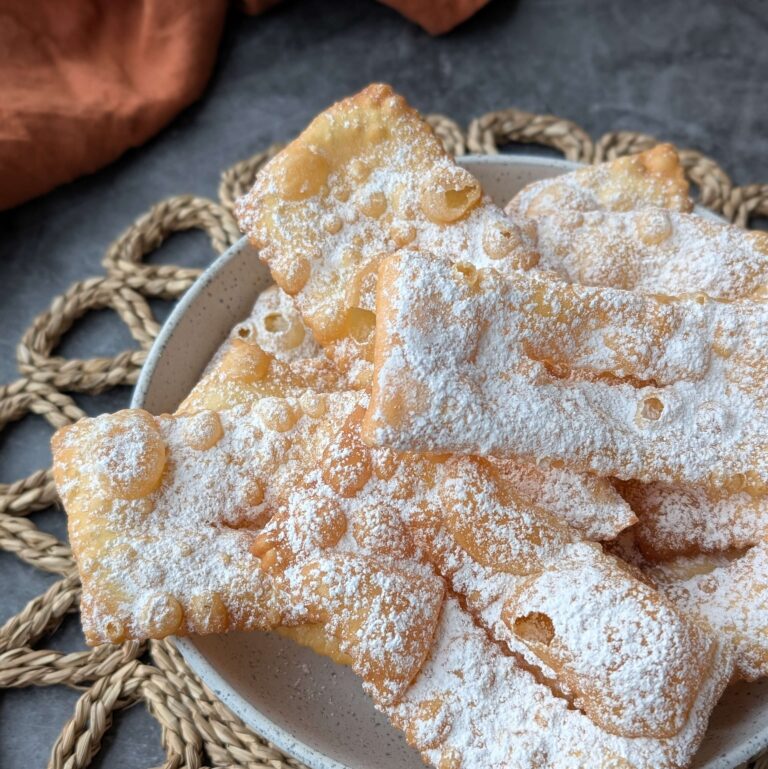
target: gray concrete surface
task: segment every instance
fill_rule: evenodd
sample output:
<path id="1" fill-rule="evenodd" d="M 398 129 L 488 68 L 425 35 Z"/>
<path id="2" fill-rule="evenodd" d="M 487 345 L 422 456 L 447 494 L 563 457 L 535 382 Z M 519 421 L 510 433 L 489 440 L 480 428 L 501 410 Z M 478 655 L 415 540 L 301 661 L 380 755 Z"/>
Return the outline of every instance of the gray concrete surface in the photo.
<path id="1" fill-rule="evenodd" d="M 371 0 L 289 0 L 261 18 L 230 16 L 216 71 L 205 96 L 144 147 L 131 151 L 110 167 L 0 216 L 0 382 L 14 379 L 13 351 L 18 338 L 36 313 L 73 281 L 101 272 L 99 263 L 106 245 L 138 215 L 163 196 L 185 192 L 214 196 L 220 171 L 238 160 L 298 132 L 313 115 L 334 100 L 376 80 L 389 81 L 421 109 L 446 113 L 463 123 L 488 110 L 510 106 L 572 118 L 596 136 L 611 129 L 638 129 L 711 154 L 741 183 L 768 181 L 768 7 L 763 0 L 703 0 L 693 3 L 658 0 L 495 0 L 460 30 L 435 40 Z M 77 694 L 59 688 L 0 690 L 0 768 L 21 769 L 45 765 L 55 735 L 70 713 Z M 140 707 L 120 715 L 95 766 L 119 769 L 157 765 L 162 761 L 158 727 Z M 0 434 L 0 480 L 11 480 L 48 462 L 48 425 L 31 417 Z M 13 556 L 0 552 L 0 622 L 45 588 L 52 579 L 18 562 Z M 61 348 L 65 354 L 106 354 L 129 345 L 127 333 L 105 312 L 80 323 Z M 203 235 L 177 236 L 158 258 L 203 266 L 212 256 Z M 77 400 L 92 414 L 126 404 L 127 390 Z M 83 643 L 74 618 L 53 640 L 57 648 L 74 649 Z M 62 513 L 48 510 L 34 516 L 42 527 L 63 536 Z"/>

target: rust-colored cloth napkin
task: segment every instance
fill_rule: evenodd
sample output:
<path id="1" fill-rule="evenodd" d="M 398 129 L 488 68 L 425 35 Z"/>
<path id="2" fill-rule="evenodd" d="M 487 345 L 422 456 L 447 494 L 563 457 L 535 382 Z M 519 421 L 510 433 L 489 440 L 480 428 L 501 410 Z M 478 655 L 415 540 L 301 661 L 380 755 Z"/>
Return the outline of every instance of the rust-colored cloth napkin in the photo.
<path id="1" fill-rule="evenodd" d="M 129 148 L 143 143 L 202 93 L 212 70 L 229 0 L 125 0 L 0 0 L 0 209 L 6 209 L 111 162 Z M 485 4 L 488 0 L 382 0 L 435 34 L 447 31 Z M 275 4 L 278 0 L 243 0 L 246 12 L 257 13 Z"/>
<path id="2" fill-rule="evenodd" d="M 143 143 L 202 93 L 212 68 L 227 8 L 226 0 L 69 0 L 60 3 L 47 0 L 0 0 L 0 209 L 7 208 L 111 162 L 130 147 Z"/>

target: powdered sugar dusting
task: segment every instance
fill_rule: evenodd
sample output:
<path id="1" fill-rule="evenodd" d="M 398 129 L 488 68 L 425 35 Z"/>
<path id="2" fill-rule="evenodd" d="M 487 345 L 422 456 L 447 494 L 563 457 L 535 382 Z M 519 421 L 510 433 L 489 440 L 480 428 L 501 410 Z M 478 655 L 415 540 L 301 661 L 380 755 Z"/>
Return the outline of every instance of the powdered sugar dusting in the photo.
<path id="1" fill-rule="evenodd" d="M 691 558 L 681 557 L 670 562 L 647 567 L 647 572 L 656 582 L 660 590 L 689 615 L 700 617 L 711 629 L 734 647 L 738 675 L 747 680 L 756 680 L 768 676 L 768 639 L 765 632 L 768 622 L 768 543 L 762 542 L 742 554 L 695 556 Z"/>
<path id="2" fill-rule="evenodd" d="M 507 213 L 536 218 L 568 211 L 591 211 L 595 210 L 624 211 L 657 207 L 685 212 L 692 211 L 693 204 L 689 196 L 689 186 L 676 151 L 671 145 L 663 144 L 650 150 L 529 184 L 506 207 Z"/>
<path id="3" fill-rule="evenodd" d="M 294 298 L 303 317 L 319 341 L 346 371 L 358 358 L 371 359 L 372 341 L 374 300 L 376 268 L 382 256 L 406 244 L 447 256 L 465 255 L 480 267 L 493 263 L 500 269 L 515 269 L 536 263 L 529 222 L 519 228 L 482 194 L 479 183 L 466 171 L 456 166 L 422 118 L 386 86 L 372 86 L 361 93 L 330 108 L 315 119 L 305 132 L 261 171 L 252 190 L 238 202 L 236 213 L 239 223 L 270 268 L 275 281 Z"/>
<path id="4" fill-rule="evenodd" d="M 635 530 L 637 542 L 644 555 L 651 560 L 663 560 L 678 555 L 693 555 L 700 552 L 713 553 L 734 548 L 739 549 L 758 544 L 768 538 L 768 498 L 753 496 L 744 492 L 724 495 L 700 487 L 659 483 L 646 484 L 632 481 L 622 484 L 621 491 L 641 519 Z"/>
<path id="5" fill-rule="evenodd" d="M 397 458 L 363 446 L 357 436 L 362 409 L 354 411 L 323 450 L 318 469 L 309 468 L 262 533 L 263 548 L 280 567 L 306 559 L 311 551 L 332 539 L 340 552 L 415 558 L 420 563 L 431 563 L 467 600 L 473 611 L 494 637 L 557 680 L 572 666 L 574 673 L 565 681 L 570 696 L 608 730 L 628 734 L 672 735 L 682 727 L 692 701 L 710 670 L 712 642 L 680 617 L 671 606 L 638 585 L 596 546 L 578 545 L 578 536 L 542 509 L 524 506 L 492 468 L 473 458 L 435 460 L 413 456 Z M 521 576 L 530 575 L 558 580 L 572 573 L 575 585 L 598 574 L 612 627 L 582 634 L 585 644 L 582 648 L 572 643 L 550 667 L 547 655 L 531 648 L 508 630 L 509 621 L 501 615 L 504 610 L 525 614 L 531 609 L 526 599 L 511 608 L 510 593 L 519 588 Z M 561 609 L 549 607 L 554 622 L 576 610 L 588 625 L 601 616 L 602 605 L 595 602 L 595 591 L 586 591 L 587 600 L 554 590 Z M 560 640 L 580 637 L 566 626 L 557 629 Z M 674 697 L 667 696 L 671 680 L 678 681 Z M 342 536 L 337 522 L 342 516 L 347 525 Z M 614 671 L 606 678 L 600 677 L 599 670 Z M 491 603 L 496 603 L 496 616 L 489 614 Z M 643 594 L 643 612 L 636 595 Z M 571 567 L 561 572 L 563 562 Z"/>
<path id="6" fill-rule="evenodd" d="M 502 475 L 514 488 L 517 493 L 525 502 L 547 509 L 560 519 L 584 533 L 588 539 L 611 540 L 626 528 L 636 523 L 637 519 L 629 505 L 615 489 L 609 480 L 588 474 L 576 472 L 566 467 L 557 467 L 545 462 L 535 463 L 514 457 L 493 461 Z"/>
<path id="7" fill-rule="evenodd" d="M 582 769 L 586 766 L 623 767 L 634 769 L 672 769 L 688 763 L 705 729 L 709 710 L 727 682 L 727 656 L 720 652 L 713 668 L 722 672 L 711 677 L 699 693 L 683 730 L 673 739 L 622 738 L 604 732 L 582 714 L 569 708 L 564 700 L 555 697 L 512 657 L 502 654 L 472 622 L 454 598 L 445 602 L 432 654 L 420 674 L 399 703 L 384 710 L 431 765 L 439 766 L 443 755 L 459 755 L 462 767 L 539 769 L 543 766 L 555 765 L 564 769 Z"/>
<path id="8" fill-rule="evenodd" d="M 706 483 L 715 486 L 762 490 L 768 480 L 765 419 L 761 405 L 766 386 L 768 310 L 760 303 L 729 304 L 691 298 L 668 302 L 623 291 L 568 285 L 531 271 L 503 277 L 489 269 L 468 279 L 447 262 L 413 252 L 393 257 L 382 266 L 376 376 L 365 432 L 369 440 L 401 450 L 507 454 L 562 460 L 579 469 L 622 478 Z"/>
<path id="9" fill-rule="evenodd" d="M 716 298 L 736 299 L 763 293 L 768 285 L 768 234 L 708 220 L 696 215 L 658 209 L 648 209 L 623 213 L 600 212 L 562 213 L 537 219 L 537 245 L 540 256 L 539 266 L 556 272 L 566 280 L 587 285 L 607 286 L 643 292 L 676 295 L 688 292 L 702 292 Z"/>

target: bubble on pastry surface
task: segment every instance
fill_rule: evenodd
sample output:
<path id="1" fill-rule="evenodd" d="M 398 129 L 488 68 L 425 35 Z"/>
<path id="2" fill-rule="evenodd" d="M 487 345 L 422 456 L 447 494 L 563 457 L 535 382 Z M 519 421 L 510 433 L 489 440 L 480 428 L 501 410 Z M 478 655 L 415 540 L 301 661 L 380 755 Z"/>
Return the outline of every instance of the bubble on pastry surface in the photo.
<path id="1" fill-rule="evenodd" d="M 117 644 L 122 643 L 126 637 L 126 628 L 124 623 L 115 617 L 109 617 L 104 624 L 104 632 L 110 643 Z"/>
<path id="2" fill-rule="evenodd" d="M 263 318 L 263 329 L 266 334 L 274 337 L 280 348 L 287 350 L 295 349 L 304 341 L 305 335 L 305 329 L 298 316 L 287 317 L 285 313 L 276 311 L 265 314 Z"/>
<path id="3" fill-rule="evenodd" d="M 338 201 L 343 202 L 347 202 L 351 194 L 351 190 L 349 186 L 344 184 L 339 184 L 332 189 L 332 194 Z"/>
<path id="4" fill-rule="evenodd" d="M 184 419 L 183 426 L 185 440 L 188 446 L 196 450 L 203 451 L 211 448 L 216 445 L 223 435 L 223 429 L 220 417 L 216 411 L 204 410 Z"/>
<path id="5" fill-rule="evenodd" d="M 661 243 L 672 235 L 673 229 L 671 218 L 668 212 L 661 210 L 648 210 L 639 215 L 636 221 L 637 232 L 642 241 L 649 245 L 653 245 Z"/>
<path id="6" fill-rule="evenodd" d="M 294 426 L 300 417 L 300 413 L 291 402 L 281 398 L 272 397 L 268 397 L 260 400 L 257 405 L 257 409 L 264 425 L 266 427 L 277 432 L 286 432 Z"/>
<path id="7" fill-rule="evenodd" d="M 305 256 L 296 256 L 292 259 L 288 260 L 277 260 L 272 263 L 271 268 L 274 278 L 289 295 L 293 295 L 299 292 L 306 284 L 311 274 L 311 267 L 310 260 Z"/>
<path id="8" fill-rule="evenodd" d="M 263 484 L 257 477 L 250 477 L 246 483 L 244 493 L 245 498 L 248 504 L 252 506 L 257 506 L 263 502 L 265 494 Z"/>
<path id="9" fill-rule="evenodd" d="M 365 200 L 361 202 L 359 208 L 362 213 L 366 216 L 373 219 L 377 219 L 383 215 L 387 208 L 387 199 L 383 192 L 379 191 L 375 191 Z"/>
<path id="10" fill-rule="evenodd" d="M 635 160 L 650 173 L 665 176 L 673 173 L 679 170 L 680 164 L 680 160 L 677 151 L 669 144 L 660 144 L 648 151 L 638 154 Z"/>
<path id="11" fill-rule="evenodd" d="M 222 359 L 222 369 L 229 374 L 236 380 L 247 384 L 263 380 L 267 374 L 271 362 L 269 356 L 258 346 L 242 340 L 238 338 L 233 340 L 231 348 Z"/>
<path id="12" fill-rule="evenodd" d="M 457 221 L 465 217 L 480 201 L 482 194 L 480 183 L 471 173 L 462 168 L 454 166 L 446 166 L 433 171 L 424 181 L 421 189 L 420 200 L 422 211 L 431 222 L 446 224 Z"/>
<path id="13" fill-rule="evenodd" d="M 468 262 L 458 262 L 454 264 L 454 270 L 462 276 L 464 281 L 470 286 L 476 285 L 479 279 L 478 269 L 472 264 Z"/>
<path id="14" fill-rule="evenodd" d="M 324 227 L 327 232 L 332 235 L 338 234 L 343 228 L 343 220 L 338 216 L 335 215 L 328 217 L 324 224 Z"/>
<path id="15" fill-rule="evenodd" d="M 390 230 L 390 237 L 397 248 L 403 247 L 414 241 L 417 235 L 415 227 L 406 223 L 400 222 L 393 224 Z"/>
<path id="16" fill-rule="evenodd" d="M 340 435 L 338 441 L 327 446 L 322 459 L 322 476 L 324 481 L 339 495 L 346 498 L 352 497 L 365 486 L 371 477 L 373 472 L 370 449 L 362 443 L 359 437 L 359 423 L 353 423 L 346 426 Z"/>
<path id="17" fill-rule="evenodd" d="M 366 551 L 383 553 L 386 557 L 396 552 L 399 558 L 410 558 L 414 556 L 413 539 L 409 531 L 402 525 L 395 506 L 387 504 L 373 504 L 366 507 L 365 515 L 354 519 L 351 527 L 352 535 L 357 545 Z"/>
<path id="18" fill-rule="evenodd" d="M 518 227 L 513 222 L 495 221 L 489 221 L 483 230 L 482 241 L 483 248 L 490 259 L 502 259 L 523 246 L 522 236 Z"/>
<path id="19" fill-rule="evenodd" d="M 152 493 L 159 486 L 166 462 L 166 444 L 158 429 L 155 419 L 144 410 L 125 410 L 100 423 L 101 430 L 97 434 L 99 439 L 94 448 L 94 462 L 101 481 L 109 493 L 121 499 L 137 499 Z"/>
<path id="20" fill-rule="evenodd" d="M 318 418 L 324 415 L 327 409 L 327 398 L 322 394 L 311 391 L 307 391 L 299 397 L 299 405 L 305 414 L 313 418 Z"/>
<path id="21" fill-rule="evenodd" d="M 348 248 L 341 254 L 341 263 L 345 266 L 351 266 L 358 265 L 362 260 L 362 252 L 357 248 Z"/>
<path id="22" fill-rule="evenodd" d="M 352 307 L 347 311 L 346 318 L 346 329 L 348 333 L 356 342 L 361 343 L 368 341 L 375 332 L 376 318 L 375 313 L 369 310 L 357 307 Z"/>
<path id="23" fill-rule="evenodd" d="M 288 201 L 298 201 L 305 200 L 317 194 L 327 182 L 330 169 L 328 162 L 322 156 L 301 144 L 297 144 L 282 153 L 278 162 L 277 184 L 279 197 Z"/>
<path id="24" fill-rule="evenodd" d="M 401 464 L 401 458 L 396 451 L 386 448 L 379 448 L 371 451 L 372 467 L 376 477 L 382 480 L 388 480 L 394 476 Z"/>
<path id="25" fill-rule="evenodd" d="M 245 325 L 251 330 L 253 343 L 262 348 L 267 354 L 283 361 L 291 361 L 320 355 L 319 347 L 304 322 L 294 300 L 277 285 L 272 285 L 260 294 Z"/>
<path id="26" fill-rule="evenodd" d="M 329 548 L 338 543 L 347 531 L 348 520 L 337 500 L 320 500 L 314 512 L 316 523 L 318 543 L 321 548 Z"/>
<path id="27" fill-rule="evenodd" d="M 335 308 L 319 305 L 306 314 L 306 318 L 308 323 L 311 327 L 315 337 L 321 345 L 326 345 L 338 339 L 343 335 L 345 324 L 345 315 L 341 313 Z"/>
<path id="28" fill-rule="evenodd" d="M 664 402 L 657 395 L 650 395 L 641 399 L 637 407 L 636 420 L 639 424 L 643 424 L 657 422 L 661 419 L 665 408 Z"/>
<path id="29" fill-rule="evenodd" d="M 512 624 L 513 632 L 521 639 L 528 642 L 541 644 L 548 647 L 553 641 L 555 634 L 554 626 L 550 617 L 543 613 L 539 612 L 531 612 L 523 616 L 515 618 Z"/>
<path id="30" fill-rule="evenodd" d="M 747 476 L 743 473 L 734 473 L 736 474 L 722 478 L 722 485 L 725 490 L 732 494 L 740 493 L 746 489 L 747 485 Z"/>
<path id="31" fill-rule="evenodd" d="M 179 630 L 185 617 L 181 604 L 172 594 L 165 592 L 151 595 L 146 599 L 142 609 L 142 622 L 147 626 L 150 637 L 161 638 L 173 634 Z"/>
<path id="32" fill-rule="evenodd" d="M 349 177 L 358 184 L 363 183 L 370 175 L 372 170 L 369 164 L 359 158 L 354 158 L 349 164 Z"/>
<path id="33" fill-rule="evenodd" d="M 193 596 L 190 600 L 187 615 L 190 623 L 197 633 L 222 633 L 226 631 L 229 625 L 229 617 L 227 608 L 218 591 L 207 595 L 201 594 Z"/>

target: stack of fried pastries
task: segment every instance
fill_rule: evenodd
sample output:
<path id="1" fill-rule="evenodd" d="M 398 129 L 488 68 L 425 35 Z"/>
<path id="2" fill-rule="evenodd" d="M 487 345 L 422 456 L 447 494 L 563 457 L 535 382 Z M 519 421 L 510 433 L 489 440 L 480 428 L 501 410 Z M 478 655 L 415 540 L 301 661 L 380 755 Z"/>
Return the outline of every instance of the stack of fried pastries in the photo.
<path id="1" fill-rule="evenodd" d="M 175 415 L 154 416 L 137 409 L 81 421 L 54 436 L 54 470 L 83 584 L 82 619 L 88 643 L 243 630 L 276 630 L 354 669 L 376 704 L 436 769 L 676 769 L 690 765 L 714 705 L 729 681 L 768 674 L 765 570 L 768 474 L 765 463 L 766 319 L 761 301 L 768 261 L 766 238 L 694 216 L 679 158 L 669 145 L 529 186 L 502 211 L 485 196 L 477 179 L 451 161 L 420 116 L 386 86 L 372 86 L 324 112 L 261 172 L 253 189 L 238 203 L 238 219 L 278 284 L 260 295 L 250 317 L 236 327 Z"/>

